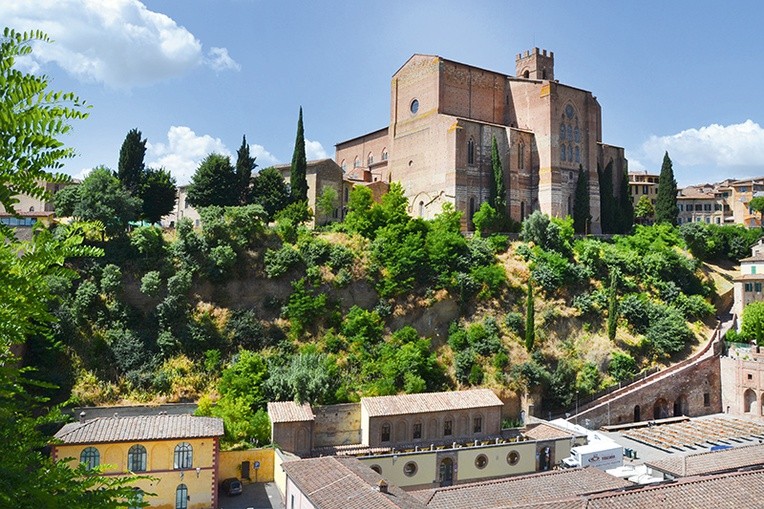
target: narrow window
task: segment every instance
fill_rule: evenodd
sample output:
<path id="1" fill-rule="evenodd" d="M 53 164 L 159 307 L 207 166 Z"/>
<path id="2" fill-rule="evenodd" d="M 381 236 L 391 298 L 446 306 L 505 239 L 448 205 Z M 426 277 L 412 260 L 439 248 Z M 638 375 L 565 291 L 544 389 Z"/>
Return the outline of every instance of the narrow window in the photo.
<path id="1" fill-rule="evenodd" d="M 390 424 L 383 424 L 381 428 L 381 442 L 389 442 L 390 440 L 391 428 Z"/>
<path id="2" fill-rule="evenodd" d="M 576 146 L 575 149 L 575 162 L 579 163 L 580 161 L 580 150 L 578 146 Z"/>
<path id="3" fill-rule="evenodd" d="M 174 456 L 174 469 L 187 469 L 192 468 L 193 458 L 193 450 L 191 445 L 186 442 L 182 442 L 175 447 Z"/>
<path id="4" fill-rule="evenodd" d="M 128 452 L 128 470 L 132 472 L 142 472 L 146 471 L 147 461 L 147 454 L 146 449 L 142 445 L 136 444 L 131 447 Z"/>
<path id="5" fill-rule="evenodd" d="M 421 201 L 419 203 L 419 217 L 424 217 L 424 203 L 425 202 Z"/>
<path id="6" fill-rule="evenodd" d="M 563 162 L 567 161 L 566 160 L 566 148 L 564 144 L 562 144 L 560 148 L 560 160 Z"/>
<path id="7" fill-rule="evenodd" d="M 388 153 L 386 148 L 382 149 L 381 158 L 384 162 L 385 161 L 388 159 Z"/>
<path id="8" fill-rule="evenodd" d="M 356 168 L 360 167 L 360 159 L 356 156 L 354 160 L 354 168 Z"/>
<path id="9" fill-rule="evenodd" d="M 371 153 L 369 153 L 367 159 L 367 165 L 370 166 L 373 164 L 374 160 L 373 154 Z"/>
<path id="10" fill-rule="evenodd" d="M 188 487 L 184 484 L 180 484 L 176 489 L 176 496 L 175 509 L 188 509 Z"/>
<path id="11" fill-rule="evenodd" d="M 468 161 L 467 161 L 470 165 L 474 164 L 475 158 L 475 146 L 474 141 L 475 140 L 471 139 L 468 141 L 467 148 L 467 157 Z"/>
<path id="12" fill-rule="evenodd" d="M 482 431 L 482 417 L 475 417 L 473 420 L 473 432 L 476 433 L 481 433 Z"/>
<path id="13" fill-rule="evenodd" d="M 422 424 L 420 423 L 415 423 L 413 426 L 413 439 L 421 439 L 422 437 Z"/>
<path id="14" fill-rule="evenodd" d="M 474 197 L 471 197 L 469 203 L 469 216 L 470 220 L 472 220 L 475 213 L 475 201 Z"/>
<path id="15" fill-rule="evenodd" d="M 708 393 L 704 393 L 703 398 L 705 407 L 709 407 L 710 405 L 710 394 Z"/>
<path id="16" fill-rule="evenodd" d="M 760 293 L 762 290 L 762 283 L 759 282 L 755 282 L 754 285 L 754 291 L 758 293 Z"/>
<path id="17" fill-rule="evenodd" d="M 343 173 L 346 172 L 347 168 L 347 164 L 345 160 L 343 159 L 341 163 L 341 169 Z"/>
<path id="18" fill-rule="evenodd" d="M 451 436 L 453 431 L 452 428 L 452 421 L 447 419 L 444 423 L 444 436 Z"/>

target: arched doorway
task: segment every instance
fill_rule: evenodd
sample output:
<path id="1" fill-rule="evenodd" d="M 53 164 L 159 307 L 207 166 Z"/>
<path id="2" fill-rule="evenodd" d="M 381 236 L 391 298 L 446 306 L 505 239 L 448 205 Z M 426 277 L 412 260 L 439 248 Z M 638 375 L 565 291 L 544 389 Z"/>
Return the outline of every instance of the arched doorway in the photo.
<path id="1" fill-rule="evenodd" d="M 450 486 L 453 484 L 453 480 L 454 466 L 453 461 L 450 457 L 446 457 L 441 460 L 439 468 L 440 487 Z"/>
<path id="2" fill-rule="evenodd" d="M 757 397 L 755 391 L 749 388 L 744 393 L 744 413 L 756 413 L 756 408 L 755 404 L 758 398 Z"/>
<path id="3" fill-rule="evenodd" d="M 686 395 L 682 394 L 675 400 L 674 405 L 673 411 L 674 416 L 681 416 L 689 414 L 689 407 Z"/>
<path id="4" fill-rule="evenodd" d="M 653 409 L 653 419 L 661 419 L 669 417 L 669 410 L 668 403 L 664 398 L 659 398 L 655 403 Z"/>
<path id="5" fill-rule="evenodd" d="M 545 446 L 538 449 L 537 456 L 537 471 L 541 472 L 551 470 L 554 463 L 553 455 L 551 447 Z"/>
<path id="6" fill-rule="evenodd" d="M 637 422 L 641 421 L 641 412 L 640 405 L 635 405 L 633 414 L 634 416 L 632 421 Z"/>

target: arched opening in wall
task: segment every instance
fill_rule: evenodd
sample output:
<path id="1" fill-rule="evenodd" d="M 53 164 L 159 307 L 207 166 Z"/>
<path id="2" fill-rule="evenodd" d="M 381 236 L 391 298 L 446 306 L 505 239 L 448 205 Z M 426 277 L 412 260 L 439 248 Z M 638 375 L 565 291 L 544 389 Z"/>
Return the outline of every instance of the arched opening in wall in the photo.
<path id="1" fill-rule="evenodd" d="M 547 74 L 546 69 L 543 69 L 542 72 L 542 79 L 547 79 Z"/>
<path id="2" fill-rule="evenodd" d="M 653 409 L 653 419 L 661 419 L 666 418 L 670 416 L 668 403 L 664 398 L 659 398 L 655 403 Z"/>
<path id="3" fill-rule="evenodd" d="M 689 414 L 689 408 L 688 401 L 686 395 L 682 394 L 675 401 L 673 407 L 673 412 L 674 416 L 685 416 Z"/>
<path id="4" fill-rule="evenodd" d="M 309 450 L 311 448 L 309 447 L 308 430 L 304 427 L 300 427 L 296 435 L 295 448 L 295 452 L 304 452 Z"/>
<path id="5" fill-rule="evenodd" d="M 400 420 L 396 423 L 395 430 L 395 442 L 405 442 L 407 439 L 407 424 L 404 420 Z"/>
<path id="6" fill-rule="evenodd" d="M 744 410 L 743 408 L 744 413 L 755 413 L 756 409 L 755 404 L 758 398 L 757 397 L 755 391 L 751 389 L 747 389 L 744 393 Z"/>
<path id="7" fill-rule="evenodd" d="M 452 459 L 448 457 L 441 459 L 439 467 L 439 472 L 440 486 L 444 487 L 453 485 L 454 464 Z"/>
<path id="8" fill-rule="evenodd" d="M 541 472 L 550 470 L 554 464 L 554 460 L 552 450 L 548 445 L 539 449 L 537 453 L 537 471 Z"/>
<path id="9" fill-rule="evenodd" d="M 527 79 L 529 78 L 529 71 L 527 70 L 525 70 L 523 74 L 523 77 Z"/>
<path id="10" fill-rule="evenodd" d="M 641 421 L 641 410 L 639 405 L 635 405 L 634 408 L 633 414 L 633 418 L 634 422 L 638 422 Z"/>

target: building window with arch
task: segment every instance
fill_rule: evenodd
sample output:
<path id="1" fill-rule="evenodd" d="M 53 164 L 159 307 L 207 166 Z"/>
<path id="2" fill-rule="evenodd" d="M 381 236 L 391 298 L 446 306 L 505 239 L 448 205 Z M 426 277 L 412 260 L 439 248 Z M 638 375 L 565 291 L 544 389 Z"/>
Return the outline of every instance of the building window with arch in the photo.
<path id="1" fill-rule="evenodd" d="M 471 197 L 469 201 L 469 219 L 472 220 L 476 211 L 475 206 L 475 198 Z"/>
<path id="2" fill-rule="evenodd" d="M 563 162 L 567 161 L 566 160 L 566 146 L 563 144 L 561 144 L 560 149 L 560 160 Z"/>
<path id="3" fill-rule="evenodd" d="M 360 160 L 358 156 L 356 156 L 354 160 L 354 168 L 356 168 L 360 167 Z"/>
<path id="4" fill-rule="evenodd" d="M 192 468 L 193 460 L 193 448 L 188 442 L 182 442 L 175 447 L 174 454 L 174 469 L 187 469 Z"/>
<path id="5" fill-rule="evenodd" d="M 580 163 L 581 159 L 580 145 L 582 136 L 579 127 L 578 116 L 572 104 L 567 104 L 564 109 L 561 119 L 559 139 L 560 145 L 560 158 L 561 162 L 573 162 Z M 563 143 L 567 141 L 567 146 Z"/>
<path id="6" fill-rule="evenodd" d="M 389 442 L 391 438 L 391 425 L 387 423 L 384 423 L 381 428 L 381 432 L 380 441 L 383 442 Z"/>
<path id="7" fill-rule="evenodd" d="M 381 155 L 381 159 L 382 161 L 386 161 L 388 158 L 388 152 L 386 148 L 383 148 Z"/>
<path id="8" fill-rule="evenodd" d="M 475 144 L 474 139 L 470 138 L 467 144 L 467 161 L 469 165 L 473 165 L 475 162 Z"/>
<path id="9" fill-rule="evenodd" d="M 370 152 L 367 157 L 367 165 L 370 166 L 374 163 L 374 158 L 372 153 Z"/>
<path id="10" fill-rule="evenodd" d="M 520 169 L 524 169 L 524 160 L 525 162 L 524 149 L 525 149 L 524 144 L 519 144 L 518 147 L 518 168 Z"/>
<path id="11" fill-rule="evenodd" d="M 473 418 L 473 433 L 482 433 L 482 418 L 483 417 L 479 416 Z"/>
<path id="12" fill-rule="evenodd" d="M 340 166 L 343 172 L 343 173 L 347 171 L 347 164 L 345 160 L 343 159 Z"/>
<path id="13" fill-rule="evenodd" d="M 418 422 L 413 424 L 412 434 L 412 438 L 416 440 L 422 438 L 422 423 Z"/>
<path id="14" fill-rule="evenodd" d="M 128 452 L 128 470 L 132 472 L 142 472 L 146 471 L 147 465 L 147 453 L 145 447 L 139 444 L 136 444 L 131 447 Z"/>
<path id="15" fill-rule="evenodd" d="M 419 207 L 418 214 L 419 212 L 419 217 L 422 218 L 424 217 L 425 206 L 423 201 L 420 201 L 419 203 Z"/>
<path id="16" fill-rule="evenodd" d="M 185 484 L 181 484 L 177 486 L 176 490 L 175 509 L 188 509 L 188 489 Z"/>
<path id="17" fill-rule="evenodd" d="M 444 421 L 444 428 L 443 435 L 446 436 L 451 436 L 453 433 L 453 421 L 449 419 Z"/>
<path id="18" fill-rule="evenodd" d="M 98 467 L 100 463 L 100 454 L 97 448 L 93 447 L 87 447 L 82 450 L 80 457 L 80 463 L 83 463 L 88 469 L 92 469 Z"/>

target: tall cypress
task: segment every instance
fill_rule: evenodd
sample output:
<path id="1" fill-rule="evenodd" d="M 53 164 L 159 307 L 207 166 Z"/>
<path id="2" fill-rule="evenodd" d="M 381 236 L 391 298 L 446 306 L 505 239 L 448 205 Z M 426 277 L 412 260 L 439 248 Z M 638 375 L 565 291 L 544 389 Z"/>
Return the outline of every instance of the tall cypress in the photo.
<path id="1" fill-rule="evenodd" d="M 526 310 L 525 335 L 525 345 L 528 352 L 532 351 L 535 341 L 535 312 L 532 282 L 529 278 L 527 289 Z"/>
<path id="2" fill-rule="evenodd" d="M 308 186 L 306 177 L 307 163 L 305 148 L 302 107 L 300 106 L 296 139 L 291 165 L 290 182 L 291 197 L 294 202 L 307 201 Z"/>
<path id="3" fill-rule="evenodd" d="M 252 172 L 257 166 L 255 163 L 256 158 L 250 156 L 250 151 L 249 146 L 246 141 L 246 137 L 244 134 L 241 146 L 237 152 L 237 161 L 235 167 L 238 185 L 239 204 L 244 205 L 249 201 L 249 194 Z"/>
<path id="4" fill-rule="evenodd" d="M 624 171 L 622 175 L 618 202 L 619 204 L 618 208 L 620 215 L 620 233 L 628 233 L 632 228 L 634 221 L 634 207 L 631 200 L 628 175 L 628 171 Z"/>
<path id="5" fill-rule="evenodd" d="M 491 157 L 493 174 L 493 180 L 489 189 L 489 202 L 494 209 L 503 217 L 507 215 L 506 189 L 503 170 L 496 138 L 492 137 Z"/>
<path id="6" fill-rule="evenodd" d="M 602 233 L 614 233 L 616 224 L 615 217 L 612 178 L 612 163 L 609 163 L 603 171 L 598 164 L 598 173 L 600 192 L 600 212 Z"/>
<path id="7" fill-rule="evenodd" d="M 578 178 L 576 185 L 574 200 L 573 221 L 574 231 L 579 234 L 584 234 L 588 233 L 588 227 L 592 218 L 590 214 L 589 179 L 588 171 L 584 170 L 581 164 L 579 165 Z"/>
<path id="8" fill-rule="evenodd" d="M 609 340 L 614 342 L 617 330 L 618 311 L 617 290 L 617 270 L 612 267 L 610 275 L 610 284 L 608 300 L 608 307 L 607 330 Z"/>
<path id="9" fill-rule="evenodd" d="M 677 185 L 673 171 L 672 162 L 667 152 L 665 152 L 659 179 L 657 195 L 655 207 L 655 215 L 656 223 L 666 222 L 676 226 L 678 214 L 677 197 Z"/>
<path id="10" fill-rule="evenodd" d="M 143 178 L 144 166 L 144 161 L 146 150 L 146 139 L 141 139 L 142 134 L 136 127 L 128 132 L 120 150 L 117 176 L 125 189 L 129 191 L 132 195 L 137 196 L 140 190 Z"/>

